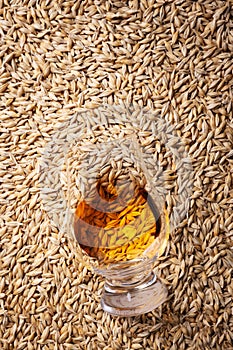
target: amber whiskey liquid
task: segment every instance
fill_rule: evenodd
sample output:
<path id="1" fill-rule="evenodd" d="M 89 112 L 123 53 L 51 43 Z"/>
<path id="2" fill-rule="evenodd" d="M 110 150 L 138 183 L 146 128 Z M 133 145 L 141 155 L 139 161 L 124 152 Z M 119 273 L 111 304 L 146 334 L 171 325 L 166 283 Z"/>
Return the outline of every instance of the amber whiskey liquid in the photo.
<path id="1" fill-rule="evenodd" d="M 160 214 L 152 198 L 146 190 L 136 185 L 133 191 L 129 192 L 129 186 L 124 184 L 116 188 L 115 184 L 106 182 L 102 183 L 98 182 L 96 189 L 96 195 L 91 198 L 79 202 L 76 209 L 74 223 L 74 232 L 77 240 L 82 249 L 91 257 L 95 258 L 101 263 L 105 264 L 114 263 L 131 260 L 140 257 L 147 248 L 159 237 L 161 227 Z"/>

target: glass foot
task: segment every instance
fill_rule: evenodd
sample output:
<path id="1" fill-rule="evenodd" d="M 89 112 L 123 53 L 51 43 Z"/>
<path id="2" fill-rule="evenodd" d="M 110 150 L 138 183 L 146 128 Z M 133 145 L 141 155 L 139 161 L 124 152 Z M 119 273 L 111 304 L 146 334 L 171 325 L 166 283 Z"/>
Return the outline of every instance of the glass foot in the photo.
<path id="1" fill-rule="evenodd" d="M 126 285 L 119 287 L 113 285 L 106 281 L 105 284 L 101 301 L 101 305 L 104 311 L 113 315 L 118 316 L 127 316 L 125 317 L 135 316 L 149 312 L 153 310 L 159 306 L 165 301 L 166 301 L 168 292 L 166 286 L 161 283 L 156 277 L 156 276 L 153 272 L 150 279 L 145 282 L 141 284 L 133 285 Z"/>

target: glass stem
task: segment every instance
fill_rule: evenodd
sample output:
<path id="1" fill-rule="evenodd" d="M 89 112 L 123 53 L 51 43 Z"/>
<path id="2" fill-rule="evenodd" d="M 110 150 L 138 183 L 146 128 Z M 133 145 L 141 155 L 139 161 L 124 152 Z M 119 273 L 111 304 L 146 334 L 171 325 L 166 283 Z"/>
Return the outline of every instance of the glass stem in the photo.
<path id="1" fill-rule="evenodd" d="M 105 282 L 105 289 L 111 291 L 124 290 L 128 290 L 133 288 L 137 288 L 138 289 L 142 288 L 146 285 L 150 285 L 152 283 L 156 280 L 156 276 L 154 272 L 153 271 L 149 271 L 144 277 L 137 280 L 137 278 L 130 278 L 122 280 L 114 280 L 107 278 Z"/>
<path id="2" fill-rule="evenodd" d="M 124 280 L 123 282 L 111 280 L 107 279 L 105 283 L 103 294 L 101 302 L 102 308 L 107 312 L 113 315 L 118 316 L 134 316 L 145 313 L 151 311 L 160 305 L 166 300 L 167 296 L 167 289 L 157 278 L 154 271 L 150 271 L 145 277 L 144 279 L 132 282 L 132 280 Z"/>

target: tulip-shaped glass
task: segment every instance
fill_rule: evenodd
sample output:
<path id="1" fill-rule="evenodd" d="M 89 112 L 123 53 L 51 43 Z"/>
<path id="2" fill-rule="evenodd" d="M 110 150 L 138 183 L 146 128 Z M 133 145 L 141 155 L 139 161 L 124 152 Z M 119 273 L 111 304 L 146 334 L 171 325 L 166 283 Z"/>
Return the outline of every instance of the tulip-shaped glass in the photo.
<path id="1" fill-rule="evenodd" d="M 87 142 L 81 150 L 73 144 L 66 158 L 66 169 L 68 181 L 67 193 L 68 197 L 69 215 L 67 222 L 67 231 L 77 240 L 84 259 L 93 267 L 94 271 L 106 278 L 101 301 L 102 308 L 110 314 L 122 316 L 131 316 L 141 314 L 153 310 L 165 301 L 167 297 L 167 289 L 157 278 L 153 269 L 155 260 L 164 252 L 169 234 L 169 221 L 164 199 L 158 194 L 145 164 L 141 150 L 134 134 L 106 141 Z"/>

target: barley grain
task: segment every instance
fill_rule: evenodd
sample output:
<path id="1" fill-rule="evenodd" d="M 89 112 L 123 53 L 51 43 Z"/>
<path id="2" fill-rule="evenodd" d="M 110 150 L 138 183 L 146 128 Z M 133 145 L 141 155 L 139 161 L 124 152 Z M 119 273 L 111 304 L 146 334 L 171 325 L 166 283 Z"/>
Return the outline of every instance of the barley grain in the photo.
<path id="1" fill-rule="evenodd" d="M 5 349 L 138 349 L 232 349 L 232 230 L 232 165 L 233 128 L 232 95 L 232 55 L 233 49 L 232 26 L 232 6 L 230 1 L 208 0 L 204 2 L 136 0 L 125 3 L 119 1 L 59 2 L 14 0 L 10 2 L 0 0 L 0 146 L 1 150 L 0 223 L 0 348 Z M 39 190 L 39 181 L 42 177 L 39 173 L 38 164 L 45 146 L 56 132 L 63 125 L 70 119 L 73 138 L 82 131 L 83 152 L 103 136 L 104 128 L 88 133 L 94 115 L 85 123 L 88 118 L 87 108 L 98 107 L 104 104 L 119 105 L 118 114 L 130 103 L 136 110 L 139 105 L 154 111 L 153 118 L 160 115 L 164 121 L 174 123 L 176 135 L 183 138 L 186 151 L 193 161 L 194 185 L 187 218 L 183 218 L 181 226 L 172 232 L 165 255 L 157 262 L 159 276 L 169 288 L 169 299 L 163 306 L 146 315 L 128 319 L 112 318 L 101 311 L 99 303 L 103 281 L 80 263 L 76 243 L 67 239 L 51 221 L 45 209 L 54 208 L 53 221 L 58 225 L 63 218 L 60 213 L 64 208 L 57 194 L 62 187 L 66 194 L 66 177 L 55 174 L 53 165 L 42 175 L 47 188 L 44 192 L 51 200 L 43 208 Z M 150 173 L 157 169 L 155 184 L 159 192 L 165 195 L 170 211 L 182 197 L 178 191 L 186 188 L 185 161 L 174 164 L 182 145 L 170 143 L 171 150 L 155 131 L 159 128 L 135 112 L 134 125 L 139 126 L 138 139 L 143 146 Z M 131 132 L 126 113 L 123 117 L 124 132 L 117 125 L 111 129 L 113 139 Z M 63 154 L 59 152 L 52 165 L 63 164 Z M 120 172 L 124 163 L 120 158 L 113 168 Z M 183 210 L 182 206 L 172 215 L 179 219 Z M 77 152 L 75 169 L 79 169 L 81 163 Z M 85 188 L 81 187 L 75 194 L 77 199 Z M 79 177 L 78 183 L 85 183 L 85 176 Z M 102 112 L 102 125 L 108 116 Z M 54 186 L 50 190 L 51 180 L 55 178 Z M 115 111 L 110 120 L 114 125 Z M 68 133 L 64 128 L 63 137 Z"/>

